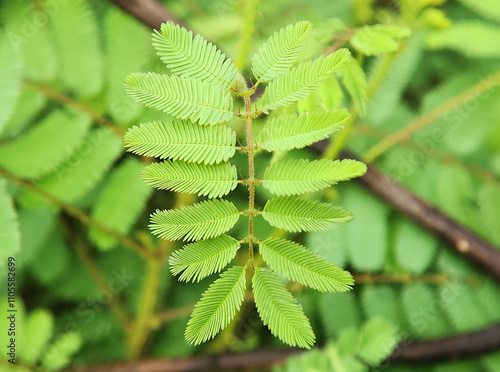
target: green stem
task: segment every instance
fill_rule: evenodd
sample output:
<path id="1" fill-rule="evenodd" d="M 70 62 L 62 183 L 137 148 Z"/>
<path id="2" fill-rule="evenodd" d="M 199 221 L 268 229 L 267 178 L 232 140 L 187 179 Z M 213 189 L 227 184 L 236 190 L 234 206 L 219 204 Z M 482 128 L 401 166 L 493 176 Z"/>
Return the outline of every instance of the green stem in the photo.
<path id="1" fill-rule="evenodd" d="M 367 162 L 372 162 L 395 145 L 405 140 L 418 131 L 432 123 L 439 118 L 445 115 L 460 106 L 476 98 L 496 86 L 500 85 L 500 70 L 482 80 L 467 90 L 447 101 L 425 115 L 418 118 L 399 131 L 387 137 L 375 145 L 363 154 L 362 159 Z"/>
<path id="2" fill-rule="evenodd" d="M 139 308 L 134 322 L 132 328 L 128 342 L 129 344 L 129 360 L 136 360 L 140 355 L 151 330 L 151 319 L 154 316 L 157 299 L 157 293 L 160 280 L 161 269 L 163 262 L 163 257 L 159 258 L 152 254 L 147 261 L 147 275 L 144 282 L 139 301 Z"/>
<path id="3" fill-rule="evenodd" d="M 246 66 L 247 56 L 249 50 L 251 45 L 252 34 L 254 30 L 255 16 L 256 18 L 257 0 L 246 0 L 246 6 L 245 10 L 246 16 L 240 40 L 238 55 L 236 61 L 236 67 L 238 71 L 243 72 Z"/>
<path id="4" fill-rule="evenodd" d="M 247 146 L 246 149 L 248 154 L 249 174 L 248 181 L 247 179 L 249 190 L 249 206 L 248 210 L 249 214 L 249 232 L 248 236 L 249 252 L 249 260 L 253 263 L 253 251 L 254 229 L 254 214 L 255 210 L 254 206 L 255 198 L 255 186 L 256 182 L 255 178 L 254 161 L 254 153 L 252 134 L 252 118 L 251 105 L 250 92 L 247 92 L 244 97 L 245 101 L 246 119 Z"/>

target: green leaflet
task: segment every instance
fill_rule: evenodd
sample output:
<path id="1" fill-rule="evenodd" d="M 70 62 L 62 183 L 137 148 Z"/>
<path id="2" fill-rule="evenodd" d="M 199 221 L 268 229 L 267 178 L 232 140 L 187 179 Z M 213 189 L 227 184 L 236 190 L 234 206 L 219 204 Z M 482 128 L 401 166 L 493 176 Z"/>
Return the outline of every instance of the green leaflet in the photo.
<path id="1" fill-rule="evenodd" d="M 352 220 L 352 216 L 351 212 L 327 203 L 321 203 L 297 197 L 278 197 L 272 199 L 267 202 L 262 213 L 265 220 L 274 227 L 284 229 L 291 232 L 312 231 L 319 231 L 331 229 L 335 228 L 335 223 L 345 223 Z"/>
<path id="2" fill-rule="evenodd" d="M 409 270 L 413 273 L 422 274 L 431 265 L 435 256 L 436 250 L 438 244 L 435 238 L 423 230 L 413 222 L 406 219 L 400 219 L 397 223 L 397 227 L 394 238 L 394 242 L 397 261 L 404 268 Z"/>
<path id="3" fill-rule="evenodd" d="M 259 250 L 264 260 L 270 267 L 274 271 L 284 276 L 289 279 L 323 292 L 344 292 L 350 290 L 354 282 L 351 274 L 335 265 L 328 262 L 305 247 L 297 243 L 288 240 L 275 238 L 269 238 L 259 244 Z"/>
<path id="4" fill-rule="evenodd" d="M 80 348 L 82 343 L 80 335 L 75 332 L 67 332 L 61 336 L 51 345 L 48 348 L 45 352 L 41 364 L 43 368 L 53 371 L 62 369 L 70 363 L 72 355 L 76 353 Z"/>
<path id="5" fill-rule="evenodd" d="M 84 97 L 88 97 L 93 96 L 101 91 L 104 73 L 102 53 L 100 49 L 99 35 L 97 23 L 90 4 L 84 0 L 73 0 L 59 4 L 58 10 L 50 18 L 50 23 L 52 27 L 55 40 L 61 63 L 60 70 L 60 75 L 64 84 L 78 95 Z"/>
<path id="6" fill-rule="evenodd" d="M 7 120 L 15 108 L 17 99 L 21 89 L 22 77 L 22 70 L 23 62 L 20 54 L 16 52 L 2 30 L 0 30 L 0 133 L 1 133 Z"/>
<path id="7" fill-rule="evenodd" d="M 282 28 L 279 32 L 275 32 L 259 50 L 259 53 L 255 54 L 252 59 L 252 72 L 258 81 L 265 82 L 273 79 L 283 74 L 291 68 L 301 50 L 309 38 L 312 28 L 312 24 L 307 21 L 300 21 L 293 25 L 289 25 L 285 28 Z"/>
<path id="8" fill-rule="evenodd" d="M 500 37 L 500 27 L 480 21 L 458 21 L 448 28 L 444 30 L 436 31 L 430 34 L 427 40 L 428 47 L 432 49 L 441 49 L 445 48 L 453 50 L 472 58 L 494 58 L 500 56 L 500 45 L 498 41 Z"/>
<path id="9" fill-rule="evenodd" d="M 377 25 L 365 26 L 356 30 L 355 34 L 351 39 L 351 45 L 362 53 L 370 56 L 394 52 L 398 49 L 399 45 L 398 40 L 403 39 L 409 36 L 411 32 L 409 29 L 396 26 L 384 25 L 379 24 Z"/>
<path id="10" fill-rule="evenodd" d="M 215 124 L 227 121 L 232 118 L 233 114 L 232 110 L 233 104 L 232 98 L 229 92 L 224 92 L 220 86 L 211 84 L 211 83 L 188 77 L 179 77 L 175 75 L 170 76 L 152 73 L 133 73 L 126 78 L 125 83 L 126 90 L 130 96 L 139 102 L 141 102 L 148 106 L 172 115 L 180 119 L 189 119 L 193 122 L 198 122 L 202 125 Z"/>
<path id="11" fill-rule="evenodd" d="M 17 0 L 1 2 L 0 16 L 9 40 L 14 48 L 21 54 L 23 59 L 25 76 L 31 81 L 44 82 L 48 82 L 54 79 L 58 71 L 59 63 L 50 29 L 47 21 L 48 19 L 46 12 L 49 5 L 41 2 L 35 4 L 32 0 Z M 11 53 L 10 58 L 14 57 Z"/>
<path id="12" fill-rule="evenodd" d="M 153 190 L 145 185 L 141 180 L 139 176 L 142 170 L 143 166 L 137 159 L 128 159 L 112 171 L 106 181 L 92 209 L 91 216 L 97 221 L 117 232 L 126 235 L 129 231 L 144 208 L 148 198 Z M 89 230 L 89 238 L 102 250 L 108 250 L 116 246 L 117 242 L 115 238 L 104 232 L 92 226 Z"/>
<path id="13" fill-rule="evenodd" d="M 94 129 L 85 139 L 72 155 L 67 158 L 57 171 L 40 180 L 36 183 L 38 187 L 64 201 L 70 203 L 75 201 L 84 195 L 96 185 L 103 177 L 112 164 L 122 152 L 120 139 L 112 132 L 108 128 Z M 45 206 L 48 202 L 43 198 L 36 194 L 27 191 L 21 196 L 21 200 L 24 205 Z"/>
<path id="14" fill-rule="evenodd" d="M 317 191 L 336 184 L 341 181 L 345 181 L 362 175 L 366 172 L 367 168 L 365 164 L 358 161 L 349 159 L 341 160 L 334 160 L 324 159 L 312 161 L 305 160 L 285 159 L 272 164 L 267 168 L 264 175 L 263 186 L 274 194 L 282 196 L 293 195 Z"/>
<path id="15" fill-rule="evenodd" d="M 143 110 L 143 106 L 131 99 L 125 92 L 121 83 L 131 71 L 141 71 L 146 67 L 150 59 L 149 33 L 146 28 L 131 16 L 117 7 L 110 7 L 105 17 L 106 65 L 106 102 L 108 111 L 112 119 L 119 123 L 127 123 L 136 119 Z"/>
<path id="16" fill-rule="evenodd" d="M 175 210 L 158 211 L 151 215 L 151 223 L 150 227 L 153 233 L 163 239 L 170 240 L 177 240 L 182 238 L 185 241 L 204 239 L 215 237 L 220 235 L 232 228 L 239 218 L 239 212 L 232 202 L 224 200 L 213 200 L 202 202 Z"/>
<path id="17" fill-rule="evenodd" d="M 290 346 L 297 346 L 309 349 L 315 342 L 315 336 L 308 319 L 301 308 L 290 293 L 276 275 L 269 270 L 264 268 L 257 268 L 252 279 L 252 285 L 256 306 L 263 323 L 270 329 L 271 333 Z"/>
<path id="18" fill-rule="evenodd" d="M 198 34 L 193 37 L 193 33 L 169 21 L 161 25 L 160 31 L 155 30 L 153 34 L 153 45 L 161 59 L 174 74 L 203 80 L 209 83 L 216 83 L 228 87 L 233 83 L 237 72 L 235 67 L 230 59 L 225 60 L 225 55 L 214 45 Z"/>
<path id="19" fill-rule="evenodd" d="M 431 285 L 423 283 L 416 283 L 412 285 L 404 287 L 401 296 L 403 308 L 410 328 L 411 334 L 417 338 L 429 339 L 443 337 L 452 332 L 451 326 L 449 325 L 441 305 L 433 305 L 437 302 L 437 298 Z M 433 316 L 428 316 L 431 311 Z"/>
<path id="20" fill-rule="evenodd" d="M 54 324 L 54 319 L 51 313 L 44 309 L 38 309 L 31 312 L 27 318 L 24 326 L 23 343 L 23 348 L 19 350 L 19 359 L 27 365 L 35 365 L 44 350 L 52 335 Z"/>
<path id="21" fill-rule="evenodd" d="M 326 58 L 320 57 L 314 61 L 310 61 L 304 62 L 293 68 L 270 83 L 266 89 L 262 101 L 263 111 L 267 112 L 268 110 L 290 105 L 300 99 L 304 98 L 313 92 L 319 85 L 322 81 L 326 79 L 344 64 L 350 57 L 350 52 L 346 49 L 341 49 L 336 52 L 331 54 Z"/>
<path id="22" fill-rule="evenodd" d="M 500 247 L 500 187 L 493 183 L 487 183 L 482 186 L 479 192 L 478 202 L 480 207 L 481 219 L 487 227 L 491 235 L 491 241 Z"/>
<path id="23" fill-rule="evenodd" d="M 330 134 L 343 128 L 343 124 L 351 117 L 346 109 L 338 109 L 340 110 L 317 111 L 309 113 L 305 111 L 297 117 L 295 113 L 281 115 L 267 121 L 261 132 L 261 144 L 262 148 L 268 151 L 289 150 L 296 148 L 302 148 L 318 141 L 328 138 Z"/>
<path id="24" fill-rule="evenodd" d="M 198 194 L 200 196 L 206 196 L 213 198 L 224 196 L 237 187 L 237 174 L 236 167 L 228 163 L 222 163 L 210 165 L 182 162 L 184 161 L 166 161 L 161 163 L 154 163 L 146 167 L 142 173 L 142 177 L 148 185 L 161 190 L 171 190 L 182 193 Z"/>
<path id="25" fill-rule="evenodd" d="M 20 92 L 15 108 L 6 123 L 3 133 L 3 138 L 11 138 L 16 136 L 32 123 L 33 120 L 47 104 L 47 98 L 42 93 L 36 90 L 25 89 Z"/>
<path id="26" fill-rule="evenodd" d="M 91 124 L 91 120 L 86 115 L 72 111 L 66 110 L 54 110 L 37 125 L 24 135 L 10 142 L 0 146 L 0 165 L 11 172 L 20 177 L 32 180 L 40 178 L 52 172 L 64 162 L 65 156 L 72 153 L 82 141 Z M 32 154 L 36 154 L 35 158 Z"/>
<path id="27" fill-rule="evenodd" d="M 209 164 L 218 163 L 222 161 L 226 161 L 234 155 L 236 138 L 235 132 L 231 129 L 223 125 L 213 126 L 198 126 L 186 121 L 164 121 L 141 124 L 139 127 L 133 126 L 125 135 L 125 144 L 128 150 L 136 154 L 164 159 L 169 158 L 175 160 L 182 160 L 190 162 Z"/>
<path id="28" fill-rule="evenodd" d="M 225 271 L 203 294 L 202 299 L 197 303 L 189 321 L 185 333 L 185 338 L 188 343 L 197 345 L 214 337 L 218 332 L 226 327 L 240 308 L 244 299 L 245 291 L 245 267 L 235 266 Z"/>
<path id="29" fill-rule="evenodd" d="M 237 251 L 240 247 L 240 243 L 231 237 L 226 235 L 222 235 L 218 237 L 204 240 L 189 244 L 178 250 L 172 253 L 169 259 L 170 269 L 173 275 L 177 275 L 183 272 L 178 279 L 181 281 L 199 281 L 214 273 L 219 272 L 227 266 L 235 256 Z"/>
<path id="30" fill-rule="evenodd" d="M 367 91 L 368 87 L 366 76 L 358 61 L 354 59 L 349 59 L 338 73 L 342 76 L 342 81 L 350 96 L 361 118 L 364 117 L 366 112 L 366 106 L 368 99 L 368 95 Z"/>
<path id="31" fill-rule="evenodd" d="M 373 318 L 363 326 L 361 337 L 361 342 L 359 346 L 359 350 L 357 356 L 370 365 L 379 365 L 383 360 L 389 356 L 393 349 L 397 346 L 400 339 L 400 336 L 397 331 L 397 327 L 389 321 L 381 318 Z"/>
<path id="32" fill-rule="evenodd" d="M 14 256 L 20 249 L 20 239 L 21 239 L 16 211 L 11 197 L 6 190 L 6 182 L 2 179 L 0 179 L 0 247 L 3 247 L 0 251 L 0 267 L 4 267 L 8 265 L 7 261 L 9 257 Z"/>

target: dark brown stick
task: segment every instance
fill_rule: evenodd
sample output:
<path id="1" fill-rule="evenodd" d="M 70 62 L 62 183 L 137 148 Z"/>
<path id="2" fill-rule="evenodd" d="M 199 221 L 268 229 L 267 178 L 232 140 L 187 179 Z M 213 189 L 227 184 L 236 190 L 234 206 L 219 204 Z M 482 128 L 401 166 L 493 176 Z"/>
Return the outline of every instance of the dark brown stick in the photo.
<path id="1" fill-rule="evenodd" d="M 136 18 L 148 26 L 152 28 L 158 29 L 161 24 L 169 20 L 177 24 L 182 25 L 182 23 L 159 2 L 155 0 L 109 0 L 111 1 Z"/>
<path id="2" fill-rule="evenodd" d="M 304 350 L 290 349 L 266 350 L 259 350 L 242 353 L 224 354 L 209 356 L 202 356 L 183 359 L 168 359 L 146 360 L 130 363 L 125 363 L 106 366 L 92 367 L 76 370 L 71 372 L 205 372 L 214 371 L 218 372 L 236 370 L 250 370 L 267 369 L 281 364 L 289 357 L 300 353 Z M 385 363 L 425 363 L 451 360 L 479 355 L 497 349 L 500 344 L 500 323 L 486 329 L 464 335 L 456 336 L 434 340 L 400 344 Z"/>

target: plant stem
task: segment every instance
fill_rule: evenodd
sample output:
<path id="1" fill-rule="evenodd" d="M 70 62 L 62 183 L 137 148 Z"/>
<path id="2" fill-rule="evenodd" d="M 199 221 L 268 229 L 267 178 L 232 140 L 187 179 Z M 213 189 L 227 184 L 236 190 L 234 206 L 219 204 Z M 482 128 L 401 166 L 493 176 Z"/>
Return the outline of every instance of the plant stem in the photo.
<path id="1" fill-rule="evenodd" d="M 256 16 L 257 0 L 245 0 L 246 5 L 245 10 L 246 16 L 240 40 L 238 55 L 236 61 L 236 67 L 239 72 L 243 73 L 246 65 L 247 56 L 251 43 L 252 34 L 254 30 L 255 16 Z"/>
<path id="2" fill-rule="evenodd" d="M 387 137 L 375 145 L 363 154 L 362 159 L 367 162 L 372 162 L 396 144 L 401 142 L 408 138 L 416 132 L 432 123 L 439 118 L 454 110 L 455 108 L 464 104 L 478 97 L 494 87 L 500 85 L 500 71 L 487 77 L 468 89 L 437 107 L 425 115 L 418 118 L 399 131 Z"/>
<path id="3" fill-rule="evenodd" d="M 138 302 L 139 306 L 134 323 L 133 324 L 128 342 L 129 346 L 129 359 L 134 360 L 138 358 L 143 348 L 151 329 L 150 325 L 151 317 L 153 316 L 157 301 L 157 295 L 162 264 L 163 264 L 163 256 L 161 259 L 152 254 L 147 261 L 146 275 L 140 298 Z"/>
<path id="4" fill-rule="evenodd" d="M 249 260 L 253 263 L 253 249 L 254 231 L 253 233 L 254 217 L 255 183 L 254 158 L 253 150 L 252 127 L 252 120 L 251 105 L 250 92 L 247 92 L 244 97 L 245 102 L 246 118 L 247 145 L 246 149 L 248 154 L 249 174 L 248 180 L 249 194 L 249 206 L 248 210 L 249 214 L 249 233 L 248 237 L 249 251 Z"/>

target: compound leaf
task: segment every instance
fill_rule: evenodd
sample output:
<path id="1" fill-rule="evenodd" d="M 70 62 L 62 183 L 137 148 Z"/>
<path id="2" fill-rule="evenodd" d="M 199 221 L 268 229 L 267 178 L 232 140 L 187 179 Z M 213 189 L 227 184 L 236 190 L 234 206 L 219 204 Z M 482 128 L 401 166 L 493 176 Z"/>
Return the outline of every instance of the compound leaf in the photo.
<path id="1" fill-rule="evenodd" d="M 323 159 L 312 161 L 302 159 L 298 160 L 294 159 L 285 159 L 272 164 L 267 168 L 264 175 L 263 186 L 274 194 L 282 196 L 299 194 L 318 191 L 327 187 L 334 185 L 339 182 L 348 180 L 362 175 L 366 172 L 367 168 L 364 163 L 352 159 L 338 160 Z"/>
<path id="2" fill-rule="evenodd" d="M 125 135 L 125 144 L 128 150 L 136 154 L 164 159 L 169 158 L 175 160 L 182 160 L 190 162 L 209 164 L 218 163 L 222 161 L 226 161 L 234 155 L 235 149 L 236 136 L 233 130 L 223 125 L 213 126 L 204 126 L 194 125 L 187 121 L 160 121 L 147 123 L 132 127 Z"/>
<path id="3" fill-rule="evenodd" d="M 289 279 L 323 292 L 344 292 L 349 291 L 354 282 L 350 273 L 325 260 L 300 244 L 285 239 L 273 238 L 269 238 L 259 244 L 259 250 L 264 260 L 270 267 L 274 271 L 284 276 Z"/>
<path id="4" fill-rule="evenodd" d="M 161 30 L 153 32 L 153 45 L 161 59 L 165 63 L 172 73 L 182 76 L 190 77 L 226 86 L 230 86 L 234 80 L 237 72 L 235 67 L 230 59 L 225 60 L 225 55 L 214 45 L 201 36 L 197 34 L 193 37 L 193 33 L 169 21 L 161 25 Z"/>
<path id="5" fill-rule="evenodd" d="M 270 329 L 271 333 L 285 343 L 291 346 L 297 346 L 310 349 L 315 341 L 315 336 L 308 319 L 301 308 L 290 293 L 276 275 L 269 270 L 264 268 L 257 268 L 252 280 L 252 287 L 258 312 L 264 324 Z"/>
<path id="6" fill-rule="evenodd" d="M 252 72 L 258 81 L 265 82 L 273 79 L 281 75 L 291 68 L 299 53 L 309 38 L 312 28 L 312 24 L 307 21 L 301 21 L 293 25 L 288 25 L 286 28 L 282 28 L 279 32 L 275 32 L 259 50 L 259 52 L 253 56 L 252 63 Z"/>
<path id="7" fill-rule="evenodd" d="M 245 267 L 236 266 L 228 269 L 203 293 L 202 298 L 196 305 L 187 326 L 185 333 L 185 338 L 188 343 L 197 345 L 214 337 L 218 332 L 226 327 L 240 308 L 244 299 L 246 282 L 245 277 Z"/>
<path id="8" fill-rule="evenodd" d="M 177 240 L 183 238 L 184 241 L 189 241 L 217 237 L 232 228 L 239 218 L 239 212 L 233 203 L 225 200 L 211 200 L 202 202 L 189 206 L 179 208 L 181 209 L 158 211 L 151 216 L 151 223 L 150 227 L 153 233 L 163 239 L 170 240 Z"/>
<path id="9" fill-rule="evenodd" d="M 284 229 L 291 232 L 312 231 L 321 231 L 335 228 L 335 223 L 346 223 L 353 219 L 351 212 L 327 203 L 322 203 L 297 197 L 278 197 L 272 199 L 267 202 L 262 213 L 265 220 L 274 227 Z"/>
<path id="10" fill-rule="evenodd" d="M 237 174 L 236 167 L 228 163 L 222 163 L 210 165 L 182 162 L 184 161 L 166 161 L 161 163 L 154 163 L 146 167 L 142 173 L 142 177 L 148 185 L 163 190 L 171 190 L 182 193 L 198 194 L 200 196 L 207 196 L 210 198 L 220 197 L 226 195 L 237 186 Z"/>
<path id="11" fill-rule="evenodd" d="M 267 110 L 291 105 L 296 101 L 304 98 L 310 94 L 327 78 L 349 60 L 350 54 L 347 49 L 341 49 L 325 57 L 320 57 L 314 61 L 310 61 L 304 62 L 293 68 L 273 81 L 269 83 L 262 99 L 263 111 L 267 113 Z"/>
<path id="12" fill-rule="evenodd" d="M 232 108 L 233 102 L 230 93 L 225 91 L 218 85 L 214 85 L 209 82 L 187 77 L 181 77 L 174 75 L 170 76 L 153 73 L 135 73 L 131 74 L 126 78 L 125 83 L 126 90 L 130 96 L 139 102 L 141 102 L 148 106 L 172 115 L 180 119 L 189 119 L 193 122 L 198 122 L 202 125 L 215 124 L 227 121 L 233 116 Z"/>
<path id="13" fill-rule="evenodd" d="M 348 111 L 344 109 L 339 110 L 317 111 L 309 113 L 305 111 L 297 117 L 295 113 L 282 115 L 267 121 L 261 132 L 261 144 L 262 148 L 268 151 L 289 150 L 296 148 L 302 148 L 316 142 L 327 138 L 330 134 L 343 128 L 343 124 L 351 117 Z"/>
<path id="14" fill-rule="evenodd" d="M 218 237 L 204 240 L 189 244 L 180 249 L 173 252 L 169 259 L 170 269 L 173 275 L 177 275 L 182 273 L 178 279 L 181 281 L 199 281 L 216 272 L 220 272 L 235 256 L 237 251 L 240 247 L 240 242 L 227 235 L 222 235 Z"/>

